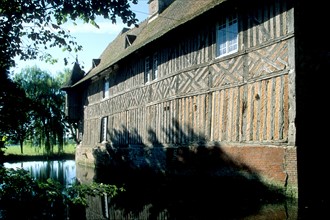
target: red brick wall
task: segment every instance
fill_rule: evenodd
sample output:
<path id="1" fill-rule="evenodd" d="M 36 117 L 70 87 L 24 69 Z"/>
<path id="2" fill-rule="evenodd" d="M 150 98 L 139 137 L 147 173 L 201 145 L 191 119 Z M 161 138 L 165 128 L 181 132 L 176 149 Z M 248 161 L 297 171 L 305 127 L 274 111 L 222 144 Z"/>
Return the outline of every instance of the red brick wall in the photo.
<path id="1" fill-rule="evenodd" d="M 296 148 L 277 147 L 269 146 L 237 146 L 223 147 L 222 145 L 222 151 L 228 155 L 232 160 L 249 168 L 254 171 L 261 176 L 265 177 L 268 179 L 284 184 L 288 183 L 293 185 L 297 185 L 297 167 Z"/>

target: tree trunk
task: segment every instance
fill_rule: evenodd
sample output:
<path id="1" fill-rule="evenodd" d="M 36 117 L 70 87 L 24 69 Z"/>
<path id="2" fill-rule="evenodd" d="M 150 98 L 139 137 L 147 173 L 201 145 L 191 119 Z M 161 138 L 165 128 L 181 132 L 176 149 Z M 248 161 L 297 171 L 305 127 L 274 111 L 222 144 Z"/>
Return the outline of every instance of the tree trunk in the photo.
<path id="1" fill-rule="evenodd" d="M 20 139 L 19 142 L 20 142 L 20 146 L 21 154 L 23 154 L 23 143 L 24 141 Z"/>
<path id="2" fill-rule="evenodd" d="M 75 143 L 78 144 L 80 143 L 80 139 L 79 141 L 78 136 L 77 129 L 78 125 L 73 122 L 69 122 L 69 127 L 70 131 L 73 136 Z"/>
<path id="3" fill-rule="evenodd" d="M 58 153 L 61 154 L 63 153 L 63 144 L 64 146 L 63 139 L 63 129 L 60 129 L 58 132 Z"/>
<path id="4" fill-rule="evenodd" d="M 46 129 L 45 136 L 46 136 L 45 141 L 45 150 L 47 154 L 50 154 L 50 149 L 51 151 L 50 147 L 51 148 L 50 140 L 50 136 L 48 131 Z"/>
<path id="5" fill-rule="evenodd" d="M 5 142 L 0 139 L 0 160 L 1 162 L 1 157 L 3 157 L 4 153 L 5 153 L 3 149 L 5 148 Z"/>

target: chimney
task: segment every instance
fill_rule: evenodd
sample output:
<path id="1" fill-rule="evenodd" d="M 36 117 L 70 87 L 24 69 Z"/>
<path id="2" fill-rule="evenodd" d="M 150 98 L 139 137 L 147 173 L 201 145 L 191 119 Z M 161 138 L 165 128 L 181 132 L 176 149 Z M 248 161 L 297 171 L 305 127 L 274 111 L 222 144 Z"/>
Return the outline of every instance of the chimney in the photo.
<path id="1" fill-rule="evenodd" d="M 148 5 L 149 3 L 149 17 L 150 17 L 149 21 L 153 20 L 155 18 L 164 10 L 175 0 L 149 0 Z"/>

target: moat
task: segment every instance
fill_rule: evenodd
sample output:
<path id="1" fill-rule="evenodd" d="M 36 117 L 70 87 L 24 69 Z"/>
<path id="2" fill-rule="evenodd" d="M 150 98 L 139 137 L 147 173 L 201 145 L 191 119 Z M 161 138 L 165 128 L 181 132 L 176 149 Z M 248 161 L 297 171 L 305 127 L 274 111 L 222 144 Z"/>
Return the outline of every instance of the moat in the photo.
<path id="1" fill-rule="evenodd" d="M 79 219 L 83 218 L 88 219 L 215 219 L 304 219 L 298 215 L 298 204 L 292 201 L 282 200 L 260 200 L 261 194 L 266 193 L 266 189 L 256 184 L 251 183 L 241 179 L 218 179 L 206 177 L 193 178 L 183 177 L 179 178 L 154 176 L 150 177 L 149 173 L 131 173 L 127 175 L 123 173 L 97 170 L 83 166 L 77 165 L 74 160 L 59 160 L 57 161 L 33 161 L 9 163 L 4 163 L 4 167 L 20 167 L 29 171 L 34 178 L 43 179 L 51 178 L 58 181 L 67 186 L 76 181 L 83 183 L 93 182 L 91 181 L 113 184 L 124 187 L 126 191 L 119 196 L 111 199 L 105 196 L 97 198 L 89 198 L 89 205 L 84 212 L 79 214 Z M 273 195 L 269 192 L 266 198 L 271 199 Z"/>

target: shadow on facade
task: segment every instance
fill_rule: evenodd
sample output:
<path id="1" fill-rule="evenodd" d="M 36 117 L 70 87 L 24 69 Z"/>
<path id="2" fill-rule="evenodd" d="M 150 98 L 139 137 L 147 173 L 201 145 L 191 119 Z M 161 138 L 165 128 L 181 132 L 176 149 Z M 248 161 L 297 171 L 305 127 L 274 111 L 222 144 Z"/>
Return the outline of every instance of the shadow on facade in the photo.
<path id="1" fill-rule="evenodd" d="M 124 186 L 126 191 L 116 198 L 111 199 L 109 211 L 113 215 L 110 219 L 126 218 L 131 217 L 137 219 L 210 219 L 218 216 L 224 219 L 237 219 L 245 217 L 258 215 L 267 205 L 271 204 L 268 215 L 272 217 L 276 214 L 284 218 L 292 217 L 297 215 L 297 210 L 284 195 L 280 188 L 271 187 L 262 182 L 256 171 L 249 167 L 230 158 L 226 153 L 222 151 L 219 143 L 206 143 L 206 138 L 194 133 L 191 128 L 185 129 L 186 133 L 180 127 L 178 122 L 174 122 L 175 125 L 172 130 L 164 131 L 167 135 L 171 133 L 180 137 L 181 143 L 164 145 L 158 139 L 155 131 L 148 130 L 149 140 L 153 140 L 152 146 L 137 144 L 141 138 L 136 130 L 130 133 L 126 127 L 119 131 L 115 131 L 115 136 L 111 139 L 112 145 L 107 146 L 108 155 L 98 151 L 93 152 L 98 161 L 107 161 L 106 166 L 99 166 L 95 171 L 94 181 Z M 130 137 L 128 144 L 115 144 L 122 142 L 115 137 L 124 137 Z M 191 136 L 195 141 L 183 143 L 182 140 L 191 140 Z M 274 208 L 278 210 L 274 214 Z"/>

